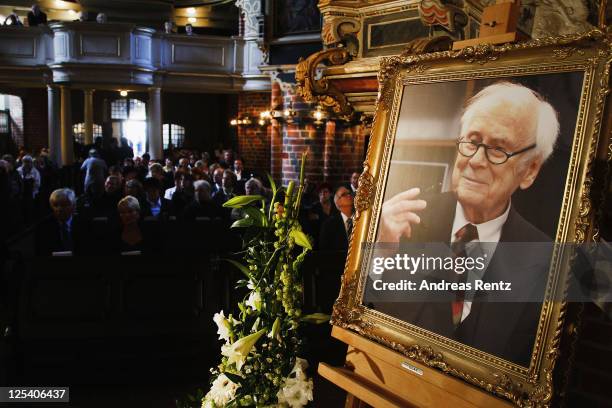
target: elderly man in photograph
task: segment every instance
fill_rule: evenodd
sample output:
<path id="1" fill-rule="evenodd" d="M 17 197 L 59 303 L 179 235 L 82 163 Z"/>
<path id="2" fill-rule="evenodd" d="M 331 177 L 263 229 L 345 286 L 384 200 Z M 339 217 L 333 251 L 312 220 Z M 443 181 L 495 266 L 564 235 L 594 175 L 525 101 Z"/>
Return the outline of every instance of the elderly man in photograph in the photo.
<path id="1" fill-rule="evenodd" d="M 524 86 L 507 82 L 500 82 L 484 88 L 469 100 L 462 116 L 460 134 L 456 143 L 457 153 L 451 180 L 452 191 L 422 198 L 419 188 L 408 189 L 387 200 L 383 205 L 379 227 L 378 242 L 397 243 L 401 249 L 403 243 L 415 242 L 422 243 L 444 242 L 450 244 L 451 254 L 456 257 L 472 256 L 467 249 L 479 246 L 489 259 L 479 279 L 486 282 L 512 282 L 511 293 L 472 293 L 467 299 L 465 291 L 453 292 L 451 302 L 417 302 L 401 306 L 388 304 L 392 314 L 418 326 L 521 365 L 528 367 L 537 329 L 542 300 L 551 253 L 535 243 L 546 243 L 552 240 L 521 216 L 512 206 L 511 195 L 519 189 L 528 189 L 534 182 L 543 164 L 551 155 L 559 133 L 559 125 L 556 110 L 535 92 Z M 474 274 L 449 272 L 448 278 L 458 283 L 474 278 Z M 512 250 L 501 243 L 511 242 Z M 513 297 L 531 301 L 513 301 Z"/>

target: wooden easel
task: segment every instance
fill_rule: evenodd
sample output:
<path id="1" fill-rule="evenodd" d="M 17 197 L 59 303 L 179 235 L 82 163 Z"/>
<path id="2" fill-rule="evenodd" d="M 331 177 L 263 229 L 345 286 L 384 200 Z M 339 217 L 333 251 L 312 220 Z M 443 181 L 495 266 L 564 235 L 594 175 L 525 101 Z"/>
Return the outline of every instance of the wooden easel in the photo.
<path id="1" fill-rule="evenodd" d="M 341 368 L 322 363 L 318 366 L 318 374 L 348 392 L 345 408 L 386 407 L 400 408 L 413 407 L 442 407 L 465 408 L 487 407 L 494 408 L 511 408 L 511 404 L 464 382 L 449 376 L 437 370 L 413 361 L 398 353 L 345 329 L 333 327 L 332 336 L 349 345 L 345 366 Z"/>
<path id="2" fill-rule="evenodd" d="M 520 33 L 517 29 L 520 12 L 520 0 L 497 0 L 495 4 L 484 8 L 481 19 L 479 37 L 477 38 L 453 42 L 453 50 L 461 49 L 470 46 L 474 46 L 482 43 L 495 44 L 500 44 L 512 42 L 528 38 L 525 35 Z"/>

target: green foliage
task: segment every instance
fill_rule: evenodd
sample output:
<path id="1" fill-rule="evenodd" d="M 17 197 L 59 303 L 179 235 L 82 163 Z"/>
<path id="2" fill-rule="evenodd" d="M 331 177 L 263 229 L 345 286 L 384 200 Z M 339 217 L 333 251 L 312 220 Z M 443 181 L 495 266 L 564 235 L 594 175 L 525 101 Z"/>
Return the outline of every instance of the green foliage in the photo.
<path id="1" fill-rule="evenodd" d="M 303 173 L 298 187 L 292 180 L 285 189 L 277 186 L 269 175 L 273 196 L 269 205 L 263 196 L 242 196 L 232 198 L 223 206 L 240 209 L 244 217 L 233 224 L 231 228 L 245 228 L 243 236 L 243 262 L 226 259 L 247 277 L 238 282 L 237 287 L 247 288 L 248 292 L 243 301 L 238 303 L 239 314 L 236 318 L 218 313 L 215 317 L 221 339 L 225 340 L 222 350 L 221 364 L 212 371 L 211 389 L 204 399 L 204 407 L 233 406 L 264 406 L 278 404 L 279 393 L 291 373 L 295 373 L 301 344 L 298 328 L 304 322 L 322 322 L 330 319 L 317 314 L 302 317 L 301 303 L 303 290 L 300 267 L 312 245 L 308 236 L 303 233 L 298 221 L 299 208 L 303 189 Z M 312 392 L 312 381 L 302 380 L 303 388 Z M 277 201 L 281 191 L 285 191 L 283 203 Z M 296 375 L 292 374 L 294 383 Z"/>
<path id="2" fill-rule="evenodd" d="M 265 201 L 265 197 L 258 195 L 250 195 L 246 196 L 237 196 L 230 199 L 223 204 L 223 207 L 230 208 L 242 208 L 255 202 L 260 201 Z"/>

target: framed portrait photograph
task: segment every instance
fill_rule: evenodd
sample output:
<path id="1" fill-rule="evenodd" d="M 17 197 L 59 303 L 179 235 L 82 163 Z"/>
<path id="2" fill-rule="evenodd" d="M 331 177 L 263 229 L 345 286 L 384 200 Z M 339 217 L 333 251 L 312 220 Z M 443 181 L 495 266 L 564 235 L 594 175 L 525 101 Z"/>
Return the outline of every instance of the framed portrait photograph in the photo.
<path id="1" fill-rule="evenodd" d="M 612 54 L 609 36 L 598 30 L 580 35 L 542 39 L 513 45 L 468 47 L 463 50 L 384 58 L 379 72 L 380 92 L 367 156 L 356 199 L 356 218 L 341 292 L 334 309 L 333 324 L 356 332 L 404 354 L 408 359 L 456 377 L 521 406 L 548 405 L 553 393 L 552 373 L 559 354 L 576 246 L 597 239 L 596 209 L 591 203 L 594 161 L 609 160 L 610 139 L 603 130 L 609 120 L 605 110 Z"/>

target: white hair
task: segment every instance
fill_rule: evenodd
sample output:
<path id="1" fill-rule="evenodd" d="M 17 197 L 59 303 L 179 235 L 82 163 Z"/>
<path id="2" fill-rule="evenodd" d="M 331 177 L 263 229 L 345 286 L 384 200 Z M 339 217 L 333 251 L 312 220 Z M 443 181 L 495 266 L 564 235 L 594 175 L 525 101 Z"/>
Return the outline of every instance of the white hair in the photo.
<path id="1" fill-rule="evenodd" d="M 199 190 L 203 188 L 207 190 L 210 194 L 211 188 L 211 186 L 209 182 L 205 180 L 198 180 L 194 182 L 194 190 Z"/>
<path id="2" fill-rule="evenodd" d="M 469 100 L 461 118 L 461 132 L 463 135 L 466 126 L 472 121 L 476 113 L 496 105 L 502 102 L 510 104 L 518 108 L 526 109 L 534 114 L 537 121 L 533 139 L 536 145 L 534 151 L 536 156 L 541 158 L 542 162 L 546 161 L 552 153 L 558 137 L 560 128 L 557 113 L 550 103 L 546 102 L 538 93 L 522 85 L 503 81 L 491 85 L 484 88 Z"/>
<path id="3" fill-rule="evenodd" d="M 118 202 L 117 207 L 119 209 L 123 207 L 126 207 L 132 210 L 140 212 L 140 205 L 138 199 L 132 196 L 128 195 L 123 198 Z"/>
<path id="4" fill-rule="evenodd" d="M 57 189 L 52 192 L 49 198 L 49 202 L 52 203 L 62 199 L 69 201 L 73 206 L 76 202 L 76 198 L 75 194 L 73 190 L 68 188 L 60 188 L 62 189 Z"/>

